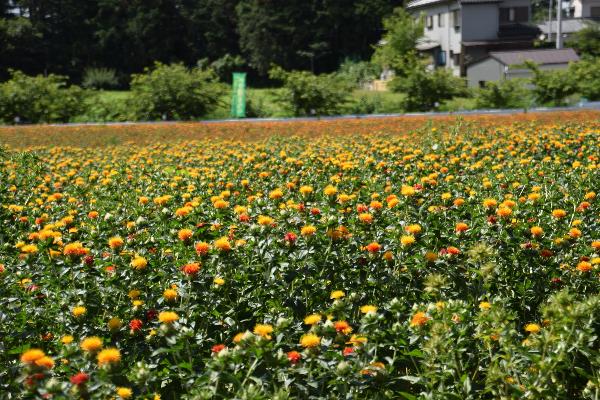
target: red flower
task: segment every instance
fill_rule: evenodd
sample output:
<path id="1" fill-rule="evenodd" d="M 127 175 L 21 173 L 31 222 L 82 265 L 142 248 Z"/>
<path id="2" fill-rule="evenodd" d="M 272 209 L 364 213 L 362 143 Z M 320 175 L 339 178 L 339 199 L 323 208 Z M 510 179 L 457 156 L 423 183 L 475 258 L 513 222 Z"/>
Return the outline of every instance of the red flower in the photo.
<path id="1" fill-rule="evenodd" d="M 223 344 L 217 344 L 213 346 L 212 345 L 211 351 L 216 354 L 217 353 L 218 353 L 225 349 L 227 347 Z"/>
<path id="2" fill-rule="evenodd" d="M 457 248 L 453 246 L 448 246 L 446 250 L 448 254 L 455 255 L 460 254 L 461 251 Z"/>
<path id="3" fill-rule="evenodd" d="M 183 273 L 189 276 L 193 276 L 195 275 L 199 272 L 200 268 L 200 264 L 198 263 L 191 263 L 183 266 L 181 269 Z"/>
<path id="4" fill-rule="evenodd" d="M 89 266 L 93 264 L 94 262 L 94 257 L 90 255 L 89 255 L 84 258 L 84 263 Z"/>
<path id="5" fill-rule="evenodd" d="M 301 359 L 302 357 L 300 353 L 296 351 L 291 351 L 287 353 L 287 357 L 289 361 L 293 364 L 294 364 L 298 363 Z"/>
<path id="6" fill-rule="evenodd" d="M 115 267 L 111 265 L 112 266 L 107 266 L 105 269 L 106 272 L 109 273 L 114 273 L 115 271 Z"/>
<path id="7" fill-rule="evenodd" d="M 302 203 L 300 203 L 297 205 L 298 211 L 303 212 L 305 209 L 305 205 Z"/>
<path id="8" fill-rule="evenodd" d="M 285 234 L 284 239 L 287 242 L 291 244 L 293 244 L 297 239 L 297 235 L 292 232 L 289 232 Z"/>
<path id="9" fill-rule="evenodd" d="M 75 385 L 82 385 L 86 383 L 89 379 L 89 375 L 83 372 L 80 372 L 70 377 L 70 382 Z"/>
<path id="10" fill-rule="evenodd" d="M 343 351 L 343 355 L 346 356 L 348 356 L 354 353 L 354 348 L 352 347 L 345 347 Z"/>
<path id="11" fill-rule="evenodd" d="M 315 215 L 320 215 L 321 211 L 317 208 L 311 208 L 311 211 L 310 209 L 311 214 L 317 216 Z"/>
<path id="12" fill-rule="evenodd" d="M 420 184 L 416 184 L 412 187 L 416 190 L 420 190 L 424 187 Z"/>
<path id="13" fill-rule="evenodd" d="M 250 216 L 248 214 L 242 213 L 244 214 L 239 215 L 239 221 L 242 222 L 249 222 L 250 220 Z"/>
<path id="14" fill-rule="evenodd" d="M 130 321 L 129 326 L 130 328 L 133 332 L 140 331 L 143 325 L 142 321 L 138 319 L 134 319 Z"/>
<path id="15" fill-rule="evenodd" d="M 364 213 L 368 211 L 369 210 L 368 206 L 363 204 L 359 204 L 357 207 L 357 212 L 362 213 Z"/>
<path id="16" fill-rule="evenodd" d="M 497 221 L 496 217 L 492 215 L 488 217 L 488 223 L 493 224 L 495 224 Z"/>

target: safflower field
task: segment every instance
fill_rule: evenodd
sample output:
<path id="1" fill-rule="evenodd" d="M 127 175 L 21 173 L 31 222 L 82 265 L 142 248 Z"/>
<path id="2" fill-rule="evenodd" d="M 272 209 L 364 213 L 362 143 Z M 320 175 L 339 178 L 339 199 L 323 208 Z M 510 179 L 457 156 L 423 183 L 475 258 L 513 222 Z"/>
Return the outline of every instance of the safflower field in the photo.
<path id="1" fill-rule="evenodd" d="M 592 111 L 479 117 L 403 118 L 327 121 L 1 128 L 0 216 L 0 398 L 119 399 L 600 399 L 600 114 Z"/>

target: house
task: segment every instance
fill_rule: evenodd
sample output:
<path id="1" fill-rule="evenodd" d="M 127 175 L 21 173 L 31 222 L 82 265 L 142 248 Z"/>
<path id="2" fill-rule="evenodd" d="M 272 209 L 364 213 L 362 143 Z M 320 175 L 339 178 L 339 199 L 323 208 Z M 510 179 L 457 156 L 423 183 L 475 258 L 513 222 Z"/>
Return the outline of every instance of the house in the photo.
<path id="1" fill-rule="evenodd" d="M 570 62 L 577 62 L 579 58 L 573 49 L 568 48 L 564 49 L 541 49 L 535 50 L 513 51 L 490 52 L 488 57 L 467 66 L 467 80 L 470 87 L 483 87 L 487 81 L 495 81 L 518 78 L 529 78 L 533 73 L 522 65 L 526 61 L 531 61 L 537 64 L 541 70 L 546 70 L 566 68 Z"/>
<path id="2" fill-rule="evenodd" d="M 494 51 L 526 49 L 533 47 L 533 41 L 539 36 L 539 28 L 531 23 L 531 0 L 412 0 L 407 5 L 407 10 L 415 16 L 423 16 L 425 25 L 424 38 L 416 45 L 419 51 L 430 55 L 432 68 L 448 68 L 457 76 L 467 76 L 467 66 L 488 57 L 489 52 Z"/>
<path id="3" fill-rule="evenodd" d="M 571 2 L 564 2 L 568 7 L 568 9 L 563 8 L 563 13 L 566 14 L 562 19 L 561 28 L 563 39 L 567 39 L 573 34 L 585 28 L 590 24 L 600 22 L 600 0 L 571 0 Z M 552 37 L 556 35 L 557 29 L 557 21 L 554 19 L 550 21 L 545 21 L 538 26 L 542 34 L 542 38 L 552 41 Z"/>
<path id="4" fill-rule="evenodd" d="M 572 11 L 572 18 L 579 18 L 600 19 L 600 0 L 571 0 L 570 7 Z"/>

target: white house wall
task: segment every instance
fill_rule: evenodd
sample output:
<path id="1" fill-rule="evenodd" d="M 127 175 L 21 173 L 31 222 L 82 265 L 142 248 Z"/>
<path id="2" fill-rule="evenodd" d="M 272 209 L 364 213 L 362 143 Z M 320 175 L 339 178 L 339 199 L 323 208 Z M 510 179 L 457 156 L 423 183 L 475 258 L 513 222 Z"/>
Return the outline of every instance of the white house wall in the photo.
<path id="1" fill-rule="evenodd" d="M 587 18 L 591 17 L 591 7 L 600 7 L 600 0 L 586 0 L 582 1 L 581 0 L 573 2 L 574 8 L 574 18 Z"/>
<path id="2" fill-rule="evenodd" d="M 455 75 L 459 75 L 460 71 L 459 65 L 454 63 L 450 56 L 450 51 L 457 54 L 461 53 L 461 30 L 456 31 L 451 16 L 451 12 L 460 8 L 456 2 L 451 2 L 430 7 L 425 10 L 417 10 L 412 13 L 418 15 L 422 14 L 426 17 L 430 16 L 433 17 L 433 24 L 432 29 L 424 28 L 424 36 L 428 39 L 440 43 L 441 50 L 446 52 L 446 68 L 452 69 Z M 439 27 L 438 20 L 440 14 L 444 22 L 443 27 Z"/>

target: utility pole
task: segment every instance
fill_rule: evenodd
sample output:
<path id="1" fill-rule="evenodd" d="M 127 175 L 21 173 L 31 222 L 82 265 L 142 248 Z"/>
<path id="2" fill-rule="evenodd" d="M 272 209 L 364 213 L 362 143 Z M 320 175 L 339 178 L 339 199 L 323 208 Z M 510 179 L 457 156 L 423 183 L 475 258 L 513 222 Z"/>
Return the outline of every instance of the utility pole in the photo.
<path id="1" fill-rule="evenodd" d="M 561 50 L 563 46 L 562 41 L 562 0 L 557 0 L 557 22 L 556 43 L 556 48 Z"/>
<path id="2" fill-rule="evenodd" d="M 553 0 L 550 0 L 549 2 L 548 15 L 548 42 L 551 43 L 552 41 L 552 14 L 553 4 Z"/>

